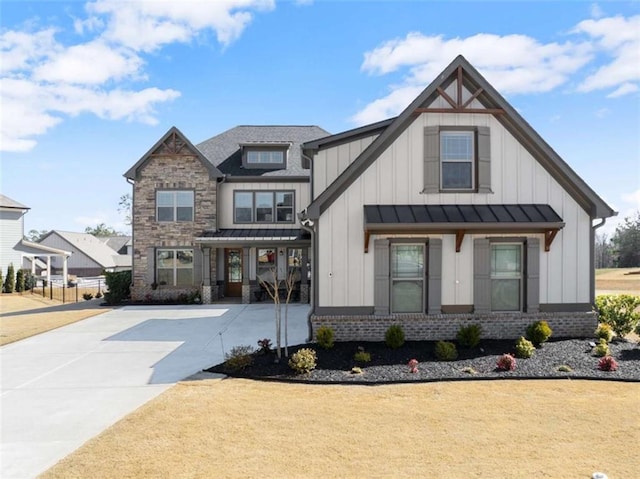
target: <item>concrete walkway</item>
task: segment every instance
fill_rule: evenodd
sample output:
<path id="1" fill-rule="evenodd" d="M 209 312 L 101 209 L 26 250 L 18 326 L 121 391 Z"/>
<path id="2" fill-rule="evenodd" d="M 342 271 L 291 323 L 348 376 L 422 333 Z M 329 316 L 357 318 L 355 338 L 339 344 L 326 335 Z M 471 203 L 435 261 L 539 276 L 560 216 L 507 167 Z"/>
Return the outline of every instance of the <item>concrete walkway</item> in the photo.
<path id="1" fill-rule="evenodd" d="M 0 348 L 1 376 L 1 417 L 0 477 L 16 479 L 32 478 L 45 471 L 85 442 L 179 381 L 205 368 L 223 361 L 224 354 L 237 344 L 257 347 L 257 339 L 270 338 L 275 344 L 274 305 L 265 303 L 252 305 L 134 306 L 124 307 L 30 338 Z M 298 344 L 306 341 L 308 305 L 289 305 L 289 344 Z"/>

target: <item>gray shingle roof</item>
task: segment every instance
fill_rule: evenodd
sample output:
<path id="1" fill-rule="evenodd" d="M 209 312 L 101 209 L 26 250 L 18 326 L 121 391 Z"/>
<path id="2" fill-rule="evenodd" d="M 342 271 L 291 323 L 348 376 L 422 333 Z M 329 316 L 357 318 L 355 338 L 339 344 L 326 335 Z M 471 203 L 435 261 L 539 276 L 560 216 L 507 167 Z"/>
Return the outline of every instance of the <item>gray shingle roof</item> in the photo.
<path id="1" fill-rule="evenodd" d="M 0 193 L 0 207 L 9 208 L 22 209 L 26 210 L 30 209 L 30 208 Z"/>
<path id="2" fill-rule="evenodd" d="M 317 126 L 254 126 L 244 125 L 232 128 L 201 143 L 196 146 L 206 158 L 214 164 L 222 173 L 232 176 L 309 176 L 310 170 L 301 168 L 301 144 L 330 135 L 327 131 Z M 287 142 L 291 143 L 288 153 L 287 168 L 278 170 L 268 169 L 242 169 L 242 159 L 240 145 L 258 143 L 269 144 Z"/>
<path id="3" fill-rule="evenodd" d="M 131 257 L 127 255 L 119 255 L 102 241 L 92 235 L 85 233 L 70 232 L 57 230 L 53 230 L 39 242 L 44 242 L 50 235 L 55 234 L 80 251 L 104 268 L 112 268 L 118 266 L 131 266 Z"/>

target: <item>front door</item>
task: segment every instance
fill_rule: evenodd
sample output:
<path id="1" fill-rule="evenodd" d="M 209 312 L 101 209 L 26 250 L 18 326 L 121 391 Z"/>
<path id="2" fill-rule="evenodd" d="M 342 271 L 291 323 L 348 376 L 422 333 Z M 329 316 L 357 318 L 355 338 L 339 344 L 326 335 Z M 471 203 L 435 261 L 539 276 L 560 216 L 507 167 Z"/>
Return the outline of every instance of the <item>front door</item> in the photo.
<path id="1" fill-rule="evenodd" d="M 225 297 L 242 297 L 242 284 L 243 280 L 242 275 L 242 257 L 243 249 L 225 249 Z"/>

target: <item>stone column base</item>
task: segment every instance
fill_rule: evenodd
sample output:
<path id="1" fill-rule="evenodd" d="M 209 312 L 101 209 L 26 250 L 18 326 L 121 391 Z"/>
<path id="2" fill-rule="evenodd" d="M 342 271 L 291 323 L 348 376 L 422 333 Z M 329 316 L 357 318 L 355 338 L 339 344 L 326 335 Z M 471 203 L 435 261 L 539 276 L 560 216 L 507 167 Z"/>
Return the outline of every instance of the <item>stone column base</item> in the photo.
<path id="1" fill-rule="evenodd" d="M 301 284 L 300 287 L 300 300 L 299 298 L 300 303 L 304 304 L 309 303 L 309 285 L 307 284 Z"/>
<path id="2" fill-rule="evenodd" d="M 201 294 L 202 298 L 202 304 L 211 304 L 212 300 L 211 291 L 211 286 L 202 286 L 202 290 Z"/>
<path id="3" fill-rule="evenodd" d="M 250 304 L 251 302 L 251 286 L 248 284 L 243 284 L 242 287 L 242 304 Z"/>

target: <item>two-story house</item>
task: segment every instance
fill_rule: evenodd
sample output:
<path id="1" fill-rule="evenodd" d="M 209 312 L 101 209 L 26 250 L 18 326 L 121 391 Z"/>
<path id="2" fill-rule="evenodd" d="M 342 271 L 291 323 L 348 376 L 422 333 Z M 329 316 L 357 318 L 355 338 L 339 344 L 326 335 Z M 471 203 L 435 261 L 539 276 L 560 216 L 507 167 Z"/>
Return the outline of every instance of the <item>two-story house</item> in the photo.
<path id="1" fill-rule="evenodd" d="M 312 239 L 315 261 L 310 321 L 313 331 L 324 325 L 332 327 L 338 340 L 380 340 L 391 323 L 401 324 L 409 339 L 453 339 L 461 325 L 481 324 L 486 338 L 514 338 L 523 334 L 528 323 L 546 318 L 557 336 L 591 336 L 598 322 L 592 310 L 595 292 L 594 265 L 594 230 L 615 213 L 559 156 L 505 99 L 460 55 L 396 118 L 303 144 L 303 155 L 311 160 L 314 199 L 301 216 L 305 224 L 313 227 Z"/>
<path id="2" fill-rule="evenodd" d="M 204 303 L 226 298 L 237 298 L 246 303 L 263 299 L 259 278 L 270 281 L 274 273 L 283 281 L 290 273 L 299 279 L 295 296 L 304 302 L 308 300 L 308 275 L 310 236 L 301 229 L 297 214 L 311 201 L 309 169 L 302 168 L 301 144 L 328 135 L 326 131 L 316 126 L 237 126 L 195 146 L 174 126 L 124 175 L 133 185 L 133 269 L 132 300 L 137 301 L 165 299 L 200 291 Z"/>

